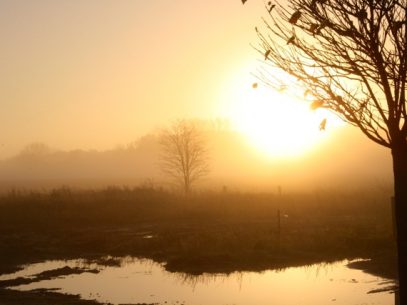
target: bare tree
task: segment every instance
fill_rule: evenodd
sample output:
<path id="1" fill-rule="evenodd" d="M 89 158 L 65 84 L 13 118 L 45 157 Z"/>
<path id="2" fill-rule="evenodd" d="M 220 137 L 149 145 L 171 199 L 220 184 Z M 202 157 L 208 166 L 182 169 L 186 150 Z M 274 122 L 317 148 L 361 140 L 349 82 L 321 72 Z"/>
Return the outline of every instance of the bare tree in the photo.
<path id="1" fill-rule="evenodd" d="M 407 0 L 286 0 L 286 1 L 267 2 L 263 27 L 256 29 L 260 43 L 256 48 L 262 55 L 265 64 L 259 72 L 259 77 L 267 84 L 276 88 L 290 88 L 290 92 L 309 101 L 311 108 L 325 108 L 331 110 L 343 119 L 358 128 L 371 140 L 390 149 L 393 161 L 395 202 L 399 269 L 400 304 L 407 305 L 407 280 L 405 271 L 407 267 L 407 141 L 406 82 L 407 60 Z M 278 70 L 284 73 L 274 73 Z"/>
<path id="2" fill-rule="evenodd" d="M 163 172 L 171 177 L 176 181 L 182 185 L 185 194 L 190 193 L 192 185 L 197 181 L 209 173 L 209 163 L 207 145 L 204 139 L 201 131 L 197 126 L 196 122 L 184 120 L 178 120 L 169 127 L 163 130 L 160 137 L 160 142 L 162 149 L 161 160 L 160 164 Z"/>

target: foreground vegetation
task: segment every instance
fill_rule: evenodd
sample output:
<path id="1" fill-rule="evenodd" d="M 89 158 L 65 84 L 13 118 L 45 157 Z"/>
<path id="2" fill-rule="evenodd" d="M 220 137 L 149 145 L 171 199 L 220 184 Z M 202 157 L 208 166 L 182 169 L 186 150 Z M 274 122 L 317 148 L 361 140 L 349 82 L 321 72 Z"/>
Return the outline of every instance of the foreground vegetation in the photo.
<path id="1" fill-rule="evenodd" d="M 203 272 L 227 272 L 249 270 L 260 270 L 334 261 L 346 258 L 373 258 L 369 261 L 352 266 L 390 278 L 395 278 L 395 250 L 389 201 L 386 196 L 367 192 L 361 193 L 315 192 L 311 194 L 295 194 L 283 195 L 252 193 L 202 193 L 185 197 L 150 187 L 130 188 L 111 188 L 95 191 L 75 191 L 64 187 L 47 192 L 12 191 L 0 197 L 0 274 L 17 270 L 21 265 L 51 259 L 83 258 L 108 264 L 103 258 L 107 256 L 134 256 L 150 258 L 165 263 L 167 270 L 199 274 Z M 27 304 L 98 304 L 93 301 L 80 300 L 77 296 L 64 295 L 51 291 L 22 292 L 4 289 L 7 285 L 7 281 L 0 282 L 0 305 Z"/>
<path id="2" fill-rule="evenodd" d="M 85 258 L 96 259 L 107 255 L 116 256 L 130 255 L 150 258 L 167 263 L 166 268 L 172 271 L 180 271 L 196 274 L 204 272 L 230 272 L 238 270 L 259 270 L 307 264 L 318 262 L 360 257 L 373 259 L 366 268 L 381 275 L 394 278 L 395 247 L 392 233 L 391 212 L 388 198 L 373 194 L 318 192 L 310 194 L 292 194 L 282 195 L 254 193 L 203 193 L 186 197 L 153 188 L 111 188 L 95 191 L 75 191 L 65 188 L 58 189 L 48 192 L 31 192 L 13 191 L 3 195 L 0 200 L 0 274 L 16 270 L 19 265 L 49 259 Z"/>

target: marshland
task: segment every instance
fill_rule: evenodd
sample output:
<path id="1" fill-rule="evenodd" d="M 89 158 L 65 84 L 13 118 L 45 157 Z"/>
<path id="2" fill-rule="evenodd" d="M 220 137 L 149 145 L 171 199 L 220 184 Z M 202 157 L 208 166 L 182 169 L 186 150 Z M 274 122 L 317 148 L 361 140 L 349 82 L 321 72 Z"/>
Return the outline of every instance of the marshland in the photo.
<path id="1" fill-rule="evenodd" d="M 350 304 L 405 305 L 407 276 L 402 272 L 407 256 L 407 186 L 407 120 L 406 103 L 407 45 L 406 0 L 388 1 L 348 0 L 229 0 L 219 1 L 179 0 L 133 1 L 129 0 L 37 1 L 0 0 L 0 104 L 0 305 L 77 304 L 243 305 L 264 304 L 303 305 Z"/>
<path id="2" fill-rule="evenodd" d="M 143 186 L 139 187 L 112 187 L 95 190 L 73 190 L 65 187 L 48 191 L 12 191 L 2 195 L 0 201 L 1 215 L 1 257 L 0 270 L 4 273 L 13 273 L 26 265 L 45 261 L 81 259 L 103 265 L 120 265 L 120 257 L 148 258 L 163 264 L 165 270 L 198 276 L 204 274 L 230 274 L 234 272 L 280 270 L 290 267 L 357 259 L 367 260 L 353 263 L 353 267 L 381 277 L 395 280 L 396 275 L 395 252 L 391 209 L 388 198 L 371 193 L 320 191 L 321 192 L 284 194 L 272 193 L 202 192 L 186 196 L 156 188 Z M 20 278 L 11 282 L 6 280 L 0 282 L 10 304 L 18 303 L 19 297 L 14 300 L 4 288 L 30 283 L 29 279 L 25 281 Z M 49 298 L 49 292 L 42 298 Z"/>

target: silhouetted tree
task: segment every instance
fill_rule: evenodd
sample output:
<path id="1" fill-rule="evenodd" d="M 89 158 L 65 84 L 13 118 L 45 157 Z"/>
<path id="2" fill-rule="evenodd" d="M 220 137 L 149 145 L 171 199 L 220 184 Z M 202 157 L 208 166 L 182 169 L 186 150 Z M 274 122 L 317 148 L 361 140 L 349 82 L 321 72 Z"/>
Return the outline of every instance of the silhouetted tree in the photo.
<path id="1" fill-rule="evenodd" d="M 265 59 L 265 65 L 259 72 L 259 78 L 272 87 L 279 88 L 283 85 L 310 102 L 311 108 L 325 108 L 334 112 L 346 121 L 357 127 L 371 140 L 390 149 L 393 161 L 399 271 L 400 304 L 407 304 L 407 282 L 406 273 L 402 271 L 407 269 L 407 141 L 406 82 L 407 60 L 407 0 L 288 0 L 266 4 L 266 16 L 263 29 L 256 28 L 260 43 L 257 49 Z M 271 12 L 270 5 L 277 5 Z M 276 70 L 284 72 L 284 76 Z M 320 123 L 325 127 L 325 121 Z"/>
<path id="2" fill-rule="evenodd" d="M 163 130 L 160 137 L 160 142 L 162 149 L 161 160 L 160 164 L 163 172 L 171 177 L 182 185 L 185 194 L 189 193 L 193 184 L 198 180 L 209 173 L 209 163 L 207 146 L 201 131 L 195 122 L 184 120 L 178 120 L 169 127 Z"/>

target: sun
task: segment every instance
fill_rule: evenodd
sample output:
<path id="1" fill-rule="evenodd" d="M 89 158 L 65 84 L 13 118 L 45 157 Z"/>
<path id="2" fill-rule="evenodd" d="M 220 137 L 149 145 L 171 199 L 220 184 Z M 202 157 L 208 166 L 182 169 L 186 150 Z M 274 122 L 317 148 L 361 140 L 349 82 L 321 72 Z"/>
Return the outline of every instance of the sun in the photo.
<path id="1" fill-rule="evenodd" d="M 238 94 L 234 96 L 234 99 L 230 106 L 229 116 L 232 124 L 238 131 L 245 135 L 248 141 L 258 150 L 270 157 L 286 158 L 300 156 L 305 154 L 314 148 L 326 138 L 331 130 L 339 126 L 341 122 L 337 117 L 330 113 L 322 110 L 312 111 L 306 101 L 295 100 L 283 92 L 281 93 L 267 87 L 261 87 L 253 88 L 246 86 L 245 90 L 240 90 Z M 327 121 L 326 130 L 320 130 L 320 124 L 325 118 Z"/>

